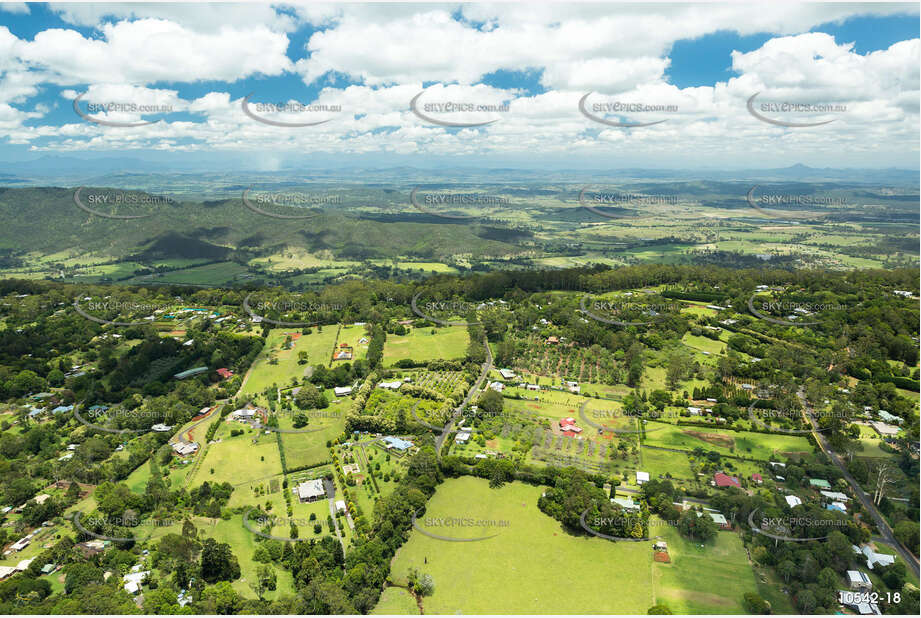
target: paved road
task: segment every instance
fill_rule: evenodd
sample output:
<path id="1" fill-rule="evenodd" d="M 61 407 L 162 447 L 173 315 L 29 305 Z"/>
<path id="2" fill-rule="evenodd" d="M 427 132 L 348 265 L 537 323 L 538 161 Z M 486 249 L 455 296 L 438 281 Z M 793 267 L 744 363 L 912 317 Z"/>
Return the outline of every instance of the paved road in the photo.
<path id="1" fill-rule="evenodd" d="M 917 578 L 919 574 L 919 564 L 918 559 L 900 543 L 895 538 L 892 530 L 876 506 L 848 471 L 843 462 L 837 454 L 833 452 L 824 433 L 818 431 L 818 426 L 814 416 L 814 411 L 805 398 L 803 391 L 797 393 L 804 407 L 804 414 L 812 427 L 813 433 L 821 449 L 826 455 L 839 469 L 864 508 L 869 512 L 875 521 L 885 543 L 893 547 L 900 555 Z"/>
<path id="2" fill-rule="evenodd" d="M 338 521 L 336 517 L 335 500 L 335 486 L 333 482 L 325 478 L 323 480 L 324 488 L 328 497 L 328 502 L 330 513 L 335 529 L 336 536 L 340 543 L 344 552 L 346 551 L 346 547 L 344 538 L 340 531 Z"/>
<path id="3" fill-rule="evenodd" d="M 455 410 L 451 418 L 445 426 L 442 432 L 436 439 L 436 453 L 439 459 L 444 441 L 449 434 L 453 431 L 455 423 L 478 390 L 487 376 L 493 365 L 493 357 L 487 340 L 484 337 L 484 344 L 486 351 L 486 361 L 483 365 L 483 370 L 477 380 L 467 393 L 467 395 L 461 403 Z"/>

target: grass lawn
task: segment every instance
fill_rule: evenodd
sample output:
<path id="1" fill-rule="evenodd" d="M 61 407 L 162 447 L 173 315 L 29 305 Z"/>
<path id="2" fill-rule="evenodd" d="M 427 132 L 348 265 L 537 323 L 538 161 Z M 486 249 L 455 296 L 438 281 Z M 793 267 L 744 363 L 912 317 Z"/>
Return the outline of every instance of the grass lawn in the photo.
<path id="1" fill-rule="evenodd" d="M 337 346 L 342 343 L 346 343 L 353 348 L 353 360 L 364 359 L 367 357 L 368 347 L 368 342 L 362 343 L 358 341 L 364 338 L 370 341 L 370 336 L 366 334 L 366 330 L 364 326 L 357 326 L 351 325 L 349 326 L 342 326 L 338 335 Z"/>
<path id="2" fill-rule="evenodd" d="M 264 349 L 254 363 L 248 379 L 243 390 L 243 394 L 257 394 L 273 384 L 280 386 L 289 386 L 291 378 L 302 379 L 306 367 L 318 364 L 328 365 L 336 339 L 337 326 L 331 325 L 318 332 L 315 327 L 310 335 L 300 335 L 300 329 L 273 329 L 269 335 Z M 308 363 L 304 365 L 297 364 L 299 351 L 306 351 L 308 355 Z M 283 350 L 281 348 L 288 334 L 292 334 L 293 342 L 291 349 Z M 278 360 L 276 364 L 271 363 L 272 359 Z"/>
<path id="3" fill-rule="evenodd" d="M 230 428 L 238 428 L 238 423 L 224 422 L 215 436 L 222 441 L 210 445 L 203 461 L 190 486 L 196 486 L 205 481 L 214 482 L 227 482 L 236 485 L 276 475 L 282 472 L 281 464 L 275 434 L 259 434 L 255 445 L 252 440 L 258 434 L 248 429 L 242 436 L 230 437 Z"/>
<path id="4" fill-rule="evenodd" d="M 410 358 L 416 361 L 426 361 L 438 359 L 456 359 L 465 356 L 468 340 L 466 326 L 445 326 L 437 328 L 412 328 L 408 334 L 404 336 L 388 334 L 385 344 L 383 361 L 385 365 L 392 365 L 398 360 Z"/>
<path id="5" fill-rule="evenodd" d="M 674 614 L 708 614 L 745 613 L 741 603 L 745 592 L 759 592 L 757 580 L 739 535 L 729 531 L 720 531 L 714 540 L 707 543 L 703 547 L 684 538 L 671 526 L 655 526 L 655 533 L 661 535 L 668 544 L 670 563 L 656 563 L 654 569 L 654 585 L 656 601 L 668 605 Z M 791 608 L 775 608 L 775 613 L 791 612 Z"/>
<path id="6" fill-rule="evenodd" d="M 402 588 L 396 587 L 389 587 L 384 589 L 377 605 L 371 613 L 376 614 L 401 615 L 419 615 L 418 606 L 415 599 L 409 592 Z"/>
<path id="7" fill-rule="evenodd" d="M 680 537 L 675 529 L 661 524 L 651 528 L 667 540 L 672 560 L 671 564 L 653 563 L 650 543 L 616 543 L 593 537 L 575 537 L 564 532 L 558 522 L 538 511 L 536 504 L 542 488 L 516 483 L 493 490 L 486 480 L 464 477 L 442 483 L 418 524 L 424 528 L 426 517 L 464 517 L 509 522 L 505 527 L 430 528 L 432 532 L 460 538 L 482 536 L 498 532 L 498 536 L 481 542 L 455 543 L 430 538 L 415 531 L 393 559 L 392 578 L 402 585 L 411 567 L 434 577 L 435 592 L 422 600 L 425 612 L 446 614 L 523 613 L 595 614 L 602 613 L 642 614 L 657 601 L 667 603 L 674 613 L 743 613 L 742 594 L 759 591 L 759 585 L 738 534 L 723 531 L 703 548 Z M 415 613 L 410 595 L 385 591 L 375 613 Z M 775 611 L 791 611 L 789 607 L 775 604 Z M 564 580 L 567 594 L 560 594 L 559 584 Z"/>
<path id="8" fill-rule="evenodd" d="M 206 527 L 199 536 L 211 537 L 220 542 L 229 543 L 239 561 L 241 569 L 241 577 L 232 583 L 233 588 L 240 594 L 248 598 L 253 598 L 257 596 L 248 585 L 248 581 L 254 581 L 258 564 L 252 559 L 258 537 L 245 528 L 242 523 L 242 515 L 235 515 L 229 520 L 220 520 L 212 527 Z M 277 590 L 265 592 L 265 599 L 274 599 L 284 596 L 290 596 L 294 594 L 293 578 L 290 572 L 276 565 L 272 565 L 277 574 Z"/>
<path id="9" fill-rule="evenodd" d="M 329 460 L 329 455 L 326 443 L 341 436 L 345 427 L 345 415 L 352 401 L 350 397 L 342 397 L 338 403 L 331 403 L 328 408 L 320 411 L 313 411 L 317 416 L 310 416 L 309 424 L 301 429 L 320 429 L 319 431 L 307 433 L 281 433 L 282 443 L 285 451 L 286 463 L 289 469 L 307 465 L 315 465 Z M 279 417 L 280 428 L 287 429 L 293 429 L 293 416 L 287 413 Z M 332 402 L 334 399 L 332 389 L 327 392 L 328 399 Z"/>
<path id="10" fill-rule="evenodd" d="M 691 335 L 688 331 L 682 338 L 682 343 L 695 350 L 708 352 L 712 355 L 720 355 L 727 347 L 724 342 L 711 339 L 707 337 Z"/>
<path id="11" fill-rule="evenodd" d="M 682 427 L 651 421 L 647 425 L 646 444 L 686 450 L 693 450 L 696 446 L 708 450 L 713 450 L 723 454 L 733 454 L 767 461 L 776 459 L 778 453 L 800 452 L 807 453 L 812 452 L 812 448 L 805 437 L 729 430 L 705 427 L 686 426 Z"/>
<path id="12" fill-rule="evenodd" d="M 396 583 L 405 583 L 410 567 L 433 576 L 435 587 L 433 595 L 423 600 L 425 613 L 453 614 L 526 613 L 644 613 L 654 602 L 651 588 L 652 552 L 647 543 L 612 543 L 596 537 L 574 537 L 565 533 L 558 522 L 540 512 L 536 505 L 542 488 L 518 483 L 508 484 L 499 489 L 490 489 L 487 480 L 463 477 L 444 482 L 428 504 L 425 516 L 419 518 L 421 527 L 426 517 L 468 517 L 509 522 L 506 527 L 431 528 L 437 534 L 469 538 L 498 532 L 498 536 L 484 541 L 468 543 L 440 541 L 415 531 L 393 559 L 392 577 Z M 560 594 L 561 577 L 566 583 L 566 594 Z"/>

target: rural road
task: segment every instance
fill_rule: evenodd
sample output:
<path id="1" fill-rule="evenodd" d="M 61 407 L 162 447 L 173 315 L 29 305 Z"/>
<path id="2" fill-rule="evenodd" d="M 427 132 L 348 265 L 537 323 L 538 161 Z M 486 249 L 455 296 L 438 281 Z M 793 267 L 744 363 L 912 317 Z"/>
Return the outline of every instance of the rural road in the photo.
<path id="1" fill-rule="evenodd" d="M 444 441 L 453 430 L 455 423 L 478 390 L 482 385 L 493 365 L 493 358 L 488 342 L 484 336 L 484 344 L 486 351 L 486 361 L 483 365 L 483 370 L 477 380 L 471 387 L 464 399 L 455 410 L 451 418 L 445 426 L 442 432 L 436 439 L 435 447 L 436 453 L 439 459 Z"/>
<path id="2" fill-rule="evenodd" d="M 840 457 L 832 451 L 824 433 L 818 431 L 818 426 L 813 414 L 814 410 L 805 398 L 803 391 L 797 393 L 804 407 L 804 413 L 813 430 L 813 435 L 822 450 L 826 455 L 839 469 L 864 508 L 869 512 L 875 521 L 883 539 L 898 552 L 915 576 L 919 577 L 919 560 L 894 537 L 893 531 L 872 501 L 848 471 Z"/>
<path id="3" fill-rule="evenodd" d="M 328 502 L 330 513 L 335 529 L 335 534 L 341 545 L 344 553 L 346 550 L 345 539 L 341 533 L 336 515 L 335 502 L 335 486 L 333 482 L 325 478 L 323 480 L 324 488 L 328 497 Z"/>

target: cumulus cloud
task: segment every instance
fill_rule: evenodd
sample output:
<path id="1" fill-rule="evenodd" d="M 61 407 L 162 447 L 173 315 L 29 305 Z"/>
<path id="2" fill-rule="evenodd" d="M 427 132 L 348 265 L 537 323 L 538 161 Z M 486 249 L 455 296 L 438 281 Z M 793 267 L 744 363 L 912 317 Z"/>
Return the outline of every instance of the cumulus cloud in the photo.
<path id="1" fill-rule="evenodd" d="M 53 8 L 68 22 L 95 28 L 99 36 L 89 37 L 67 27 L 41 31 L 29 42 L 0 26 L 0 130 L 11 143 L 34 143 L 36 149 L 63 150 L 137 148 L 169 150 L 233 150 L 347 153 L 391 152 L 442 155 L 587 153 L 592 156 L 693 151 L 695 161 L 763 156 L 792 148 L 804 156 L 844 150 L 857 157 L 883 143 L 894 151 L 917 152 L 919 93 L 919 39 L 899 42 L 886 49 L 863 55 L 827 34 L 807 32 L 814 26 L 860 14 L 917 11 L 917 7 L 882 5 L 789 5 L 758 8 L 733 5 L 620 5 L 577 4 L 564 7 L 542 4 L 455 5 L 305 4 L 224 6 L 68 5 Z M 305 85 L 325 84 L 312 102 L 300 92 L 286 93 L 282 101 L 341 106 L 325 125 L 292 129 L 262 124 L 245 115 L 233 83 L 252 76 L 299 77 Z M 681 88 L 667 81 L 671 47 L 676 41 L 722 31 L 775 33 L 760 48 L 724 58 L 735 75 L 714 85 Z M 64 87 L 64 100 L 85 90 L 85 103 L 127 100 L 167 106 L 185 116 L 166 116 L 155 125 L 121 129 L 74 120 L 54 126 L 26 126 L 47 110 L 24 104 L 45 87 Z M 846 104 L 834 127 L 789 131 L 758 121 L 747 112 L 746 100 L 757 91 L 764 99 Z M 484 128 L 450 129 L 425 122 L 410 111 L 410 100 L 424 89 L 420 102 L 509 103 L 508 112 L 445 114 L 444 120 L 459 122 L 499 121 Z M 609 117 L 630 122 L 667 121 L 651 127 L 625 130 L 594 122 L 577 111 L 580 98 L 593 90 L 592 100 L 673 106 L 669 113 L 616 113 Z M 501 70 L 537 74 L 544 93 L 483 84 L 484 77 Z M 289 35 L 305 23 L 316 29 L 302 48 L 289 47 Z M 183 83 L 218 82 L 213 90 L 183 99 Z M 123 111 L 104 112 L 99 117 L 131 122 L 146 116 Z M 266 115 L 289 123 L 305 120 L 303 111 Z"/>

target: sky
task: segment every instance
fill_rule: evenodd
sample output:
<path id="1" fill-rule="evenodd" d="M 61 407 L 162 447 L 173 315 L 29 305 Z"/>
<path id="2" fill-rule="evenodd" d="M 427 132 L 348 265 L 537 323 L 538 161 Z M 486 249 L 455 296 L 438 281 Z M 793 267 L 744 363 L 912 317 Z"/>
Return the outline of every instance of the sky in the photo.
<path id="1" fill-rule="evenodd" d="M 919 12 L 917 3 L 736 3 L 728 4 L 456 4 L 274 4 L 0 3 L 0 161 L 17 162 L 46 156 L 115 157 L 164 162 L 194 162 L 218 169 L 227 164 L 268 171 L 295 166 L 388 165 L 521 167 L 575 169 L 660 168 L 701 169 L 775 168 L 801 163 L 812 167 L 919 168 Z M 444 111 L 450 102 L 470 111 Z"/>

